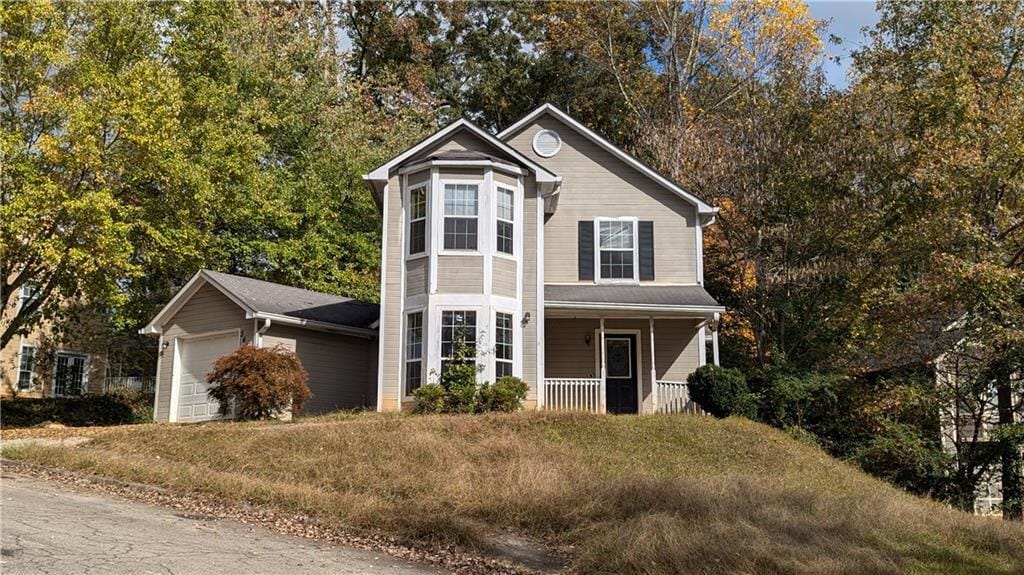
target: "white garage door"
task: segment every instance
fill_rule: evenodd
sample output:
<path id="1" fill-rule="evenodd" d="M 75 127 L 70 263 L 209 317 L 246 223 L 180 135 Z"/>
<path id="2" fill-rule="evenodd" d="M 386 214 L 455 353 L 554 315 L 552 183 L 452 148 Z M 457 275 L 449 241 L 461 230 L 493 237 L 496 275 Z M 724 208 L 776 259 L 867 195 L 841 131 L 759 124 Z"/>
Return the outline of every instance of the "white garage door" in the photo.
<path id="1" fill-rule="evenodd" d="M 177 403 L 177 421 L 184 422 L 206 421 L 220 418 L 219 409 L 219 402 L 210 399 L 207 394 L 206 377 L 216 359 L 231 352 L 238 347 L 238 333 L 233 333 L 193 338 L 181 340 L 179 350 L 179 369 Z"/>

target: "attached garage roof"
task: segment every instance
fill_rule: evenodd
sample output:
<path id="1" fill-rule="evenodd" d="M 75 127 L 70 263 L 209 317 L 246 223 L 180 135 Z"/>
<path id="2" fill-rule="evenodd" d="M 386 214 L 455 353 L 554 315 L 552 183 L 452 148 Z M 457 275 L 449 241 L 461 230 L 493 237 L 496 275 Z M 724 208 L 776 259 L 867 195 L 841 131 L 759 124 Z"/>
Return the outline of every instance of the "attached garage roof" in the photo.
<path id="1" fill-rule="evenodd" d="M 151 334 L 160 333 L 164 324 L 204 285 L 208 284 L 216 288 L 246 312 L 246 318 L 262 319 L 302 327 L 332 331 L 343 331 L 365 336 L 373 334 L 379 318 L 379 305 L 353 299 L 240 276 L 207 270 L 200 270 L 171 300 L 141 332 Z"/>
<path id="2" fill-rule="evenodd" d="M 369 328 L 379 317 L 379 305 L 352 299 L 230 274 L 204 270 L 204 272 L 224 288 L 246 303 L 254 312 L 273 314 L 353 327 Z"/>
<path id="3" fill-rule="evenodd" d="M 688 310 L 714 312 L 725 310 L 701 285 L 670 286 L 658 285 L 585 285 L 545 285 L 544 292 L 545 307 L 554 307 L 606 309 L 658 309 L 683 311 Z"/>

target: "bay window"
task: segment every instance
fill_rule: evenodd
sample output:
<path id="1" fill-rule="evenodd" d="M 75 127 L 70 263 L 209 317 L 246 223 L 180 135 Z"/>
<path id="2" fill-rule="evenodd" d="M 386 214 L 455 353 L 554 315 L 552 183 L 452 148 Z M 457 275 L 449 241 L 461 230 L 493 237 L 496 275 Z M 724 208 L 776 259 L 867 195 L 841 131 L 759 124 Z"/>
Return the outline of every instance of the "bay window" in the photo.
<path id="1" fill-rule="evenodd" d="M 424 253 L 426 248 L 426 227 L 427 205 L 427 190 L 426 186 L 421 186 L 410 191 L 409 204 L 409 239 L 408 246 L 409 255 Z"/>
<path id="2" fill-rule="evenodd" d="M 477 315 L 475 311 L 450 310 L 442 312 L 441 323 L 440 353 L 441 357 L 441 372 L 445 374 L 448 364 L 454 361 L 475 361 L 477 332 Z M 464 346 L 461 354 L 459 350 Z"/>
<path id="3" fill-rule="evenodd" d="M 495 320 L 495 379 L 505 376 L 513 376 L 513 318 L 512 314 L 497 312 Z"/>
<path id="4" fill-rule="evenodd" d="M 444 184 L 444 250 L 477 250 L 478 221 L 478 186 L 474 184 Z"/>
<path id="5" fill-rule="evenodd" d="M 423 312 L 408 313 L 406 328 L 406 364 L 405 381 L 406 395 L 410 395 L 416 389 L 422 385 L 422 362 L 423 340 L 422 336 L 423 318 Z"/>
<path id="6" fill-rule="evenodd" d="M 498 252 L 513 255 L 514 220 L 514 194 L 513 190 L 498 186 L 496 195 L 497 203 L 496 238 L 496 247 Z"/>

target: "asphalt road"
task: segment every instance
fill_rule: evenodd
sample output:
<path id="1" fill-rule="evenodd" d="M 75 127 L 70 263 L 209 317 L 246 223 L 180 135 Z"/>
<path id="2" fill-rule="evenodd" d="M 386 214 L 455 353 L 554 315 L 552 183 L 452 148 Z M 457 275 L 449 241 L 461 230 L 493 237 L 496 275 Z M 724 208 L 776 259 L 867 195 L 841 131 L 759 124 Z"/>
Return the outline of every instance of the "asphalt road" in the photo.
<path id="1" fill-rule="evenodd" d="M 364 550 L 344 548 L 274 533 L 260 528 L 221 520 L 190 517 L 165 508 L 124 501 L 98 494 L 73 491 L 67 487 L 29 478 L 4 476 L 0 484 L 0 570 L 3 574 L 234 574 L 280 574 L 295 575 L 319 573 L 346 574 L 380 573 L 409 574 L 439 573 L 435 569 Z"/>

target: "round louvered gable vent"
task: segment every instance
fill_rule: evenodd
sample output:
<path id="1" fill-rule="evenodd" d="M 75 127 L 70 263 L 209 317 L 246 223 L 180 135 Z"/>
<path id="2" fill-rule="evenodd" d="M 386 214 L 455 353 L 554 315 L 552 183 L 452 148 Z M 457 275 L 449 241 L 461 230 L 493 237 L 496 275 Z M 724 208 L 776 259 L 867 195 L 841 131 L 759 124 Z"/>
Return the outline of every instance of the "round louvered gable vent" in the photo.
<path id="1" fill-rule="evenodd" d="M 539 155 L 546 158 L 554 156 L 560 149 L 562 142 L 558 133 L 551 130 L 542 130 L 537 132 L 533 139 L 533 149 Z"/>

